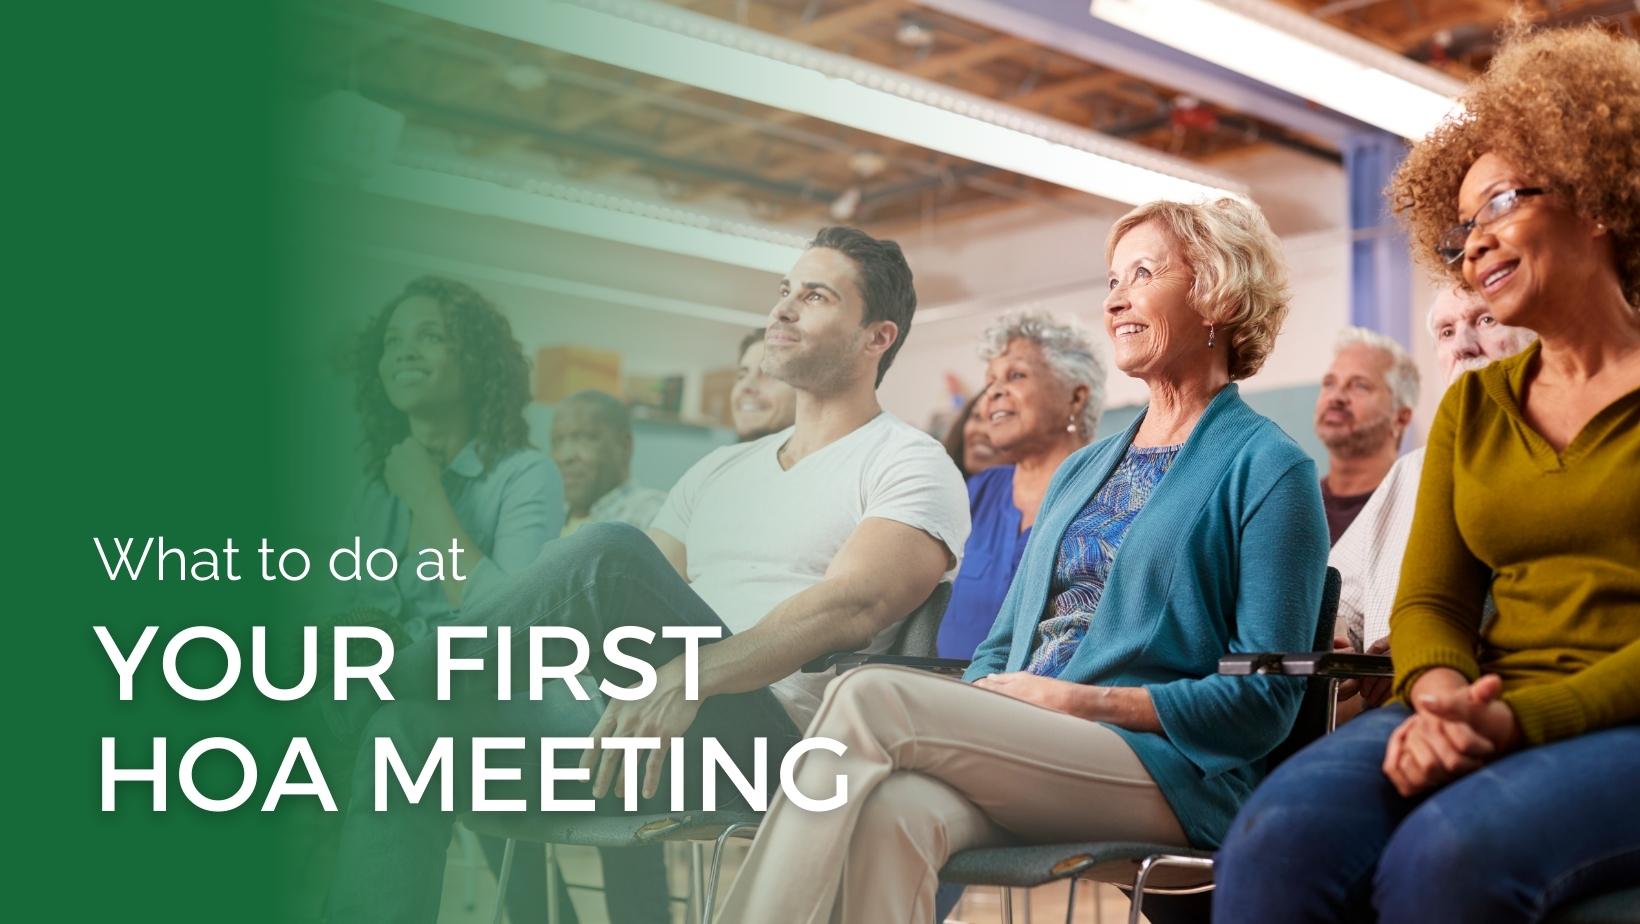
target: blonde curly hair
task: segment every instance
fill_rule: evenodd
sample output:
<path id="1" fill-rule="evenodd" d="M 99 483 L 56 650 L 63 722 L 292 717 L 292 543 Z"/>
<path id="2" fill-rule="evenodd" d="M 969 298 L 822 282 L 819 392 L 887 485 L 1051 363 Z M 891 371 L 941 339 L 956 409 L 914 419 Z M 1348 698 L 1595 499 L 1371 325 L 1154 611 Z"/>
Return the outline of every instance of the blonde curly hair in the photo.
<path id="1" fill-rule="evenodd" d="M 1507 38 L 1485 72 L 1464 94 L 1462 114 L 1446 121 L 1413 148 L 1392 179 L 1386 195 L 1409 229 L 1419 261 L 1462 284 L 1462 264 L 1447 264 L 1435 252 L 1442 234 L 1462 219 L 1457 208 L 1459 188 L 1473 163 L 1485 153 L 1494 153 L 1561 198 L 1578 216 L 1604 224 L 1612 236 L 1621 288 L 1630 305 L 1640 305 L 1640 43 L 1588 27 L 1532 32 L 1518 26 Z"/>
<path id="2" fill-rule="evenodd" d="M 1182 249 L 1195 278 L 1188 296 L 1192 307 L 1204 318 L 1217 325 L 1228 346 L 1229 377 L 1234 382 L 1256 374 L 1272 350 L 1288 312 L 1290 292 L 1282 245 L 1257 207 L 1237 199 L 1222 198 L 1212 202 L 1194 203 L 1160 200 L 1138 206 L 1117 221 L 1107 239 L 1105 259 L 1109 266 L 1118 241 L 1135 227 L 1155 221 Z"/>

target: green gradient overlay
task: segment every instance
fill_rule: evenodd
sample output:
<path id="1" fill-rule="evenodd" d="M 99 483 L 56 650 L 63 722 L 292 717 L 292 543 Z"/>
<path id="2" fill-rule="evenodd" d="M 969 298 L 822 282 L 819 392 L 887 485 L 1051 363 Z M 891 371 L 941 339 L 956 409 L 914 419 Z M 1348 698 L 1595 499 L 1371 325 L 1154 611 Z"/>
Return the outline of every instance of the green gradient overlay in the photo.
<path id="1" fill-rule="evenodd" d="M 613 211 L 593 215 L 569 197 L 538 195 L 528 215 L 506 215 L 485 198 L 509 183 L 423 172 L 399 174 L 385 195 L 335 156 L 349 142 L 315 133 L 317 103 L 338 90 L 370 97 L 368 57 L 425 28 L 445 41 L 454 27 L 382 4 L 181 3 L 87 9 L 32 5 L 12 14 L 20 54 L 5 61 L 21 128 L 8 145 L 22 252 L 14 257 L 13 406 L 24 410 L 13 439 L 15 512 L 11 586 L 22 591 L 8 611 L 19 628 L 10 713 L 21 721 L 10 742 L 15 850 L 25 859 L 6 916 L 13 920 L 290 921 L 315 919 L 330 875 L 334 824 L 311 798 L 290 798 L 272 815 L 259 809 L 292 737 L 311 738 L 336 801 L 345 805 L 353 750 L 333 744 L 318 711 L 325 685 L 297 704 L 270 703 L 251 685 L 251 626 L 270 627 L 278 682 L 295 679 L 298 630 L 325 614 L 325 555 L 348 530 L 343 511 L 361 472 L 350 382 L 339 364 L 354 329 L 416 274 L 455 271 L 398 256 L 386 272 L 378 249 L 386 238 L 473 265 L 462 227 L 428 220 L 428 215 L 500 216 L 600 245 L 655 247 Z M 153 537 L 188 550 L 237 545 L 240 582 L 108 581 L 92 541 Z M 238 641 L 245 661 L 237 688 L 217 702 L 187 702 L 167 688 L 159 668 L 164 644 L 183 627 L 218 626 Z M 178 764 L 189 745 L 212 735 L 238 739 L 257 757 L 259 779 L 246 805 L 224 814 L 193 807 L 178 784 Z M 638 427 L 639 479 L 663 489 L 694 459 L 731 438 L 725 430 L 644 423 Z M 116 736 L 121 767 L 149 764 L 153 737 L 167 737 L 168 811 L 152 812 L 147 784 L 118 784 L 116 813 L 101 812 L 101 738 Z M 92 631 L 100 624 L 127 650 L 149 624 L 160 629 L 137 674 L 134 702 L 119 702 L 117 676 Z M 701 302 L 692 305 L 714 344 L 699 368 L 732 365 L 731 347 L 757 316 Z M 315 570 L 300 586 L 260 581 L 254 548 L 262 540 L 311 552 Z M 802 239 L 738 238 L 736 271 L 767 282 Z M 206 796 L 224 798 L 240 783 L 238 764 L 220 753 L 201 762 L 195 779 Z M 181 665 L 183 677 L 203 687 L 220 676 L 222 658 L 194 645 Z M 547 249 L 533 268 L 528 255 L 493 255 L 543 287 L 562 280 Z M 683 265 L 672 252 L 624 280 L 638 296 L 662 288 L 654 278 Z M 644 304 L 561 338 L 567 343 L 626 337 L 610 328 Z M 406 163 L 403 146 L 377 166 L 388 174 Z M 526 347 L 560 341 L 538 323 Z M 546 409 L 534 409 L 531 428 L 541 446 Z"/>

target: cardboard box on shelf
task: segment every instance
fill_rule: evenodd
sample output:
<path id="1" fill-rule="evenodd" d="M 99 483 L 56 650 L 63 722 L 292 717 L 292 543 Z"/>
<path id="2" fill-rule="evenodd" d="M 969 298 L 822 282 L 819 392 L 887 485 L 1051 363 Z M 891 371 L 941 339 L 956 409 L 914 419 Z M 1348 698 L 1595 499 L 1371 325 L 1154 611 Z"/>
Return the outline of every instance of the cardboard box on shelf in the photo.
<path id="1" fill-rule="evenodd" d="M 617 397 L 621 396 L 621 358 L 618 352 L 575 346 L 551 346 L 538 350 L 534 375 L 536 400 L 548 404 L 553 404 L 576 392 L 589 389 L 604 391 Z"/>
<path id="2" fill-rule="evenodd" d="M 702 396 L 700 410 L 704 419 L 727 427 L 732 427 L 731 393 L 737 374 L 735 367 L 706 372 L 703 378 Z"/>

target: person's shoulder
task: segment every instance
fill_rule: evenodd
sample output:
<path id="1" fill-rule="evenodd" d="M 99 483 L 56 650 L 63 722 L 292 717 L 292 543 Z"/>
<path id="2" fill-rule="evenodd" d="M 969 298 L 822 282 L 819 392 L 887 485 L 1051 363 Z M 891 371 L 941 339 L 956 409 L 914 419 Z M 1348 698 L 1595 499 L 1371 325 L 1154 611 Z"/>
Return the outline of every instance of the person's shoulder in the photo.
<path id="1" fill-rule="evenodd" d="M 532 446 L 527 445 L 512 450 L 497 457 L 493 463 L 493 468 L 498 471 L 513 471 L 542 466 L 551 466 L 550 457 L 543 451 Z"/>
<path id="2" fill-rule="evenodd" d="M 1400 456 L 1392 465 L 1380 486 L 1387 484 L 1391 485 L 1410 480 L 1414 485 L 1418 484 L 1427 447 L 1420 446 Z"/>
<path id="3" fill-rule="evenodd" d="M 1518 395 L 1522 393 L 1528 366 L 1533 362 L 1538 352 L 1539 344 L 1535 341 L 1519 353 L 1494 361 L 1479 369 L 1463 373 L 1449 391 L 1449 397 L 1468 407 L 1488 406 L 1493 410 L 1502 412 L 1505 403 L 1516 403 Z"/>
<path id="4" fill-rule="evenodd" d="M 1460 377 L 1460 384 L 1466 380 L 1472 380 L 1472 387 L 1476 385 L 1483 386 L 1500 384 L 1508 386 L 1518 381 L 1524 374 L 1525 369 L 1533 360 L 1539 349 L 1539 343 L 1534 341 L 1518 353 L 1499 359 Z"/>
<path id="5" fill-rule="evenodd" d="M 531 446 L 517 448 L 495 458 L 490 464 L 485 478 L 504 484 L 508 484 L 521 480 L 552 480 L 554 469 L 553 464 L 548 456 L 542 451 Z"/>
<path id="6" fill-rule="evenodd" d="M 1007 494 L 1011 501 L 1013 465 L 996 465 L 976 473 L 968 477 L 967 484 L 971 505 L 976 505 L 995 495 Z"/>
<path id="7" fill-rule="evenodd" d="M 952 490 L 965 494 L 967 489 L 961 474 L 943 444 L 932 436 L 885 411 L 864 426 L 870 431 L 862 435 L 867 438 L 857 445 L 865 451 L 861 457 L 862 473 L 868 480 L 880 483 L 908 478 L 933 478 Z"/>
<path id="8" fill-rule="evenodd" d="M 764 455 L 772 455 L 792 434 L 794 428 L 788 428 L 757 439 L 733 443 L 718 447 L 710 451 L 686 472 L 685 479 L 706 477 L 717 474 Z"/>
<path id="9" fill-rule="evenodd" d="M 634 503 L 657 503 L 664 502 L 668 492 L 662 490 L 634 484 L 630 497 L 632 498 Z"/>
<path id="10" fill-rule="evenodd" d="M 864 426 L 873 428 L 876 442 L 920 450 L 934 450 L 948 455 L 943 444 L 933 436 L 886 411 L 884 411 Z"/>
<path id="11" fill-rule="evenodd" d="M 941 460 L 960 478 L 945 446 L 931 435 L 885 411 L 863 426 L 861 436 L 865 437 L 859 445 L 875 460 L 889 464 L 906 463 L 925 463 Z"/>
<path id="12" fill-rule="evenodd" d="M 1311 458 L 1291 435 L 1286 432 L 1276 421 L 1245 405 L 1245 418 L 1237 424 L 1248 433 L 1239 453 L 1242 457 L 1256 462 L 1263 466 L 1273 466 L 1283 471 L 1302 463 L 1314 464 Z"/>

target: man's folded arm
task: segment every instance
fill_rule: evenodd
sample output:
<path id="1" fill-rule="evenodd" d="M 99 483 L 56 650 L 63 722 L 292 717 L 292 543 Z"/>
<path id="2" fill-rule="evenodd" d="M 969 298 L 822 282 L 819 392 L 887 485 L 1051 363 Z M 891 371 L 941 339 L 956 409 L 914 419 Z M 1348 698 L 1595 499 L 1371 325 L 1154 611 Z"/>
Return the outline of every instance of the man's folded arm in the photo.
<path id="1" fill-rule="evenodd" d="M 699 678 L 702 696 L 739 693 L 767 686 L 799 670 L 804 663 L 833 651 L 862 649 L 882 630 L 907 616 L 930 595 L 953 561 L 946 545 L 923 530 L 889 519 L 870 517 L 862 520 L 839 551 L 820 582 L 780 603 L 753 628 L 701 649 Z"/>

